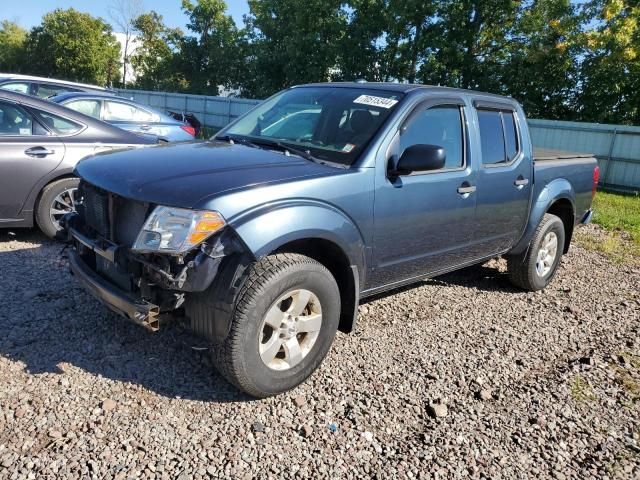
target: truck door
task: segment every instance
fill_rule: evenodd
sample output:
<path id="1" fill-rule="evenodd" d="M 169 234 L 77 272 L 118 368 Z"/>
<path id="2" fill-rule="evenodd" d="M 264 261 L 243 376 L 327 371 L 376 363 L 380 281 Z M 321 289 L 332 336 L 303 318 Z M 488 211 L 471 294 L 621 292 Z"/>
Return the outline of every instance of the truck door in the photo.
<path id="1" fill-rule="evenodd" d="M 481 155 L 481 166 L 478 173 L 476 226 L 475 234 L 480 242 L 475 246 L 487 254 L 501 253 L 511 247 L 521 236 L 528 218 L 532 179 L 533 160 L 530 156 L 530 148 L 524 148 L 526 125 L 513 106 L 506 104 L 475 102 Z"/>
<path id="2" fill-rule="evenodd" d="M 373 264 L 369 285 L 373 289 L 430 273 L 453 267 L 469 259 L 468 245 L 475 216 L 476 197 L 475 190 L 476 173 L 472 167 L 469 154 L 469 141 L 464 102 L 459 98 L 441 99 L 422 102 L 407 116 L 393 140 L 388 151 L 391 164 L 409 146 L 419 144 L 437 145 L 445 149 L 446 159 L 444 169 L 394 177 L 387 172 L 376 174 L 377 181 L 374 212 Z"/>

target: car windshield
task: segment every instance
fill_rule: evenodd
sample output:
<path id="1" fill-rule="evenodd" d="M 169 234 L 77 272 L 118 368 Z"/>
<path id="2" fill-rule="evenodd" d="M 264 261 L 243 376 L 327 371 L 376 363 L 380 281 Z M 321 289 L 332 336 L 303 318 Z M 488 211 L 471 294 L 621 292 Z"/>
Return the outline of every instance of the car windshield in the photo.
<path id="1" fill-rule="evenodd" d="M 217 139 L 238 137 L 243 140 L 260 145 L 261 140 L 272 145 L 276 142 L 310 154 L 317 159 L 350 166 L 370 141 L 379 128 L 395 108 L 404 94 L 396 92 L 359 88 L 300 87 L 287 90 L 269 99 L 217 135 Z"/>

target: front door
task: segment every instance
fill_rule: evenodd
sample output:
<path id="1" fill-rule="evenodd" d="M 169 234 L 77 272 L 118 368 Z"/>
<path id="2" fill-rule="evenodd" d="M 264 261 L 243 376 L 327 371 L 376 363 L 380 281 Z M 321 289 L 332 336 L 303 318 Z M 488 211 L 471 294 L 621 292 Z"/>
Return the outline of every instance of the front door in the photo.
<path id="1" fill-rule="evenodd" d="M 475 216 L 476 199 L 475 186 L 476 174 L 470 163 L 464 103 L 460 100 L 451 99 L 438 103 L 433 102 L 420 104 L 406 119 L 392 148 L 398 156 L 410 145 L 419 144 L 437 145 L 445 149 L 446 159 L 444 169 L 395 177 L 387 175 L 377 187 L 375 195 L 373 262 L 374 266 L 368 288 L 375 289 L 453 267 L 469 260 L 467 246 L 472 237 L 472 228 Z"/>
<path id="2" fill-rule="evenodd" d="M 55 135 L 51 134 L 25 109 L 18 104 L 2 100 L 0 104 L 0 221 L 7 221 L 20 219 L 23 206 L 29 194 L 40 179 L 57 167 L 64 158 L 65 146 Z"/>

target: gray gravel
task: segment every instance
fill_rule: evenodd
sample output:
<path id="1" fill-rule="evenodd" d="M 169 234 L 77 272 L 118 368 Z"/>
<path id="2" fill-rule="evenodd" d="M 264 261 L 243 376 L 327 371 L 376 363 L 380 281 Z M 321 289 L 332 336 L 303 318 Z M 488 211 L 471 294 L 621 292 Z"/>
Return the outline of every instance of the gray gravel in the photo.
<path id="1" fill-rule="evenodd" d="M 258 402 L 242 396 L 215 373 L 201 342 L 176 324 L 153 334 L 112 315 L 83 291 L 69 274 L 60 247 L 35 232 L 3 233 L 0 237 L 0 478 L 291 478 L 295 477 L 456 478 L 640 478 L 640 267 L 615 264 L 599 254 L 575 247 L 564 260 L 558 276 L 546 291 L 533 294 L 517 291 L 505 280 L 503 261 L 495 261 L 379 297 L 361 305 L 359 325 L 354 335 L 339 334 L 326 362 L 308 382 L 291 393 Z"/>

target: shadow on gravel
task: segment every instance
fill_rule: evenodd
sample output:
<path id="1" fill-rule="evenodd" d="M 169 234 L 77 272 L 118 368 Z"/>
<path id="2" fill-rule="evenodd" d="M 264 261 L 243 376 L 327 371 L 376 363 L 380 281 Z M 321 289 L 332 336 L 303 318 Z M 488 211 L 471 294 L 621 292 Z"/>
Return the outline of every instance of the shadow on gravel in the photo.
<path id="1" fill-rule="evenodd" d="M 387 297 L 404 292 L 410 291 L 425 285 L 456 285 L 487 292 L 522 293 L 524 292 L 511 284 L 506 273 L 503 273 L 496 269 L 483 264 L 471 266 L 460 270 L 436 277 L 432 278 L 384 292 L 366 298 L 361 301 L 361 304 L 366 304 Z"/>
<path id="2" fill-rule="evenodd" d="M 112 380 L 117 390 L 122 390 L 122 384 L 135 384 L 167 397 L 216 402 L 252 400 L 227 382 L 214 370 L 205 344 L 179 325 L 170 324 L 154 334 L 112 313 L 82 289 L 69 273 L 62 245 L 48 240 L 38 230 L 16 230 L 11 233 L 0 230 L 0 355 L 15 362 L 22 362 L 26 371 L 33 376 L 47 372 L 62 374 L 78 368 L 92 375 Z M 78 372 L 67 376 L 71 389 L 78 378 Z M 92 380 L 80 379 L 85 384 Z"/>

